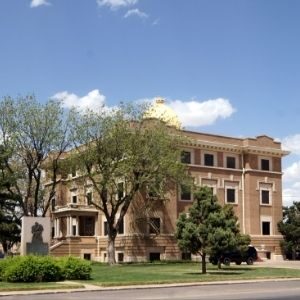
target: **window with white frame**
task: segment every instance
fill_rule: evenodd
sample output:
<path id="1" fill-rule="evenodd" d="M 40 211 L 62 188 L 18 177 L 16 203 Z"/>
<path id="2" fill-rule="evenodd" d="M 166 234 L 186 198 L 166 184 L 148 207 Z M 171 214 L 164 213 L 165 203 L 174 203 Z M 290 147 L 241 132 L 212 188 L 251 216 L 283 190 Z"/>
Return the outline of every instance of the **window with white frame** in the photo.
<path id="1" fill-rule="evenodd" d="M 260 204 L 263 205 L 271 205 L 272 203 L 272 184 L 262 183 L 260 183 L 259 194 L 260 192 Z"/>
<path id="2" fill-rule="evenodd" d="M 217 153 L 211 152 L 203 152 L 202 155 L 202 165 L 207 166 L 215 166 L 217 165 L 216 154 Z"/>
<path id="3" fill-rule="evenodd" d="M 216 195 L 217 193 L 217 180 L 211 179 L 202 179 L 201 182 L 201 186 L 206 186 L 210 188 L 211 188 L 211 189 L 213 193 L 213 195 Z"/>
<path id="4" fill-rule="evenodd" d="M 181 153 L 181 162 L 185 164 L 192 164 L 192 152 L 189 150 L 182 150 Z"/>
<path id="5" fill-rule="evenodd" d="M 226 156 L 226 168 L 230 168 L 235 169 L 236 167 L 236 158 L 232 156 Z"/>
<path id="6" fill-rule="evenodd" d="M 124 234 L 124 217 L 119 225 L 118 232 L 119 236 L 120 235 Z M 108 223 L 106 219 L 103 222 L 103 235 L 106 236 L 108 235 Z M 116 216 L 116 220 L 118 220 L 119 216 Z"/>
<path id="7" fill-rule="evenodd" d="M 161 222 L 160 218 L 154 217 L 153 217 L 149 219 L 149 234 L 159 234 L 161 229 Z"/>
<path id="8" fill-rule="evenodd" d="M 87 205 L 91 205 L 92 203 L 92 193 L 93 192 L 89 191 L 86 193 Z"/>
<path id="9" fill-rule="evenodd" d="M 181 185 L 180 190 L 180 200 L 185 201 L 191 201 L 192 199 L 192 194 L 191 187 L 187 185 Z"/>
<path id="10" fill-rule="evenodd" d="M 259 169 L 265 171 L 271 171 L 272 169 L 272 162 L 271 158 L 267 157 L 260 157 L 258 158 L 259 160 Z"/>
<path id="11" fill-rule="evenodd" d="M 272 235 L 272 217 L 270 216 L 261 216 L 261 234 L 264 235 Z"/>
<path id="12" fill-rule="evenodd" d="M 120 262 L 124 262 L 124 253 L 122 252 L 118 252 L 117 255 L 117 261 Z"/>
<path id="13" fill-rule="evenodd" d="M 225 185 L 225 203 L 232 204 L 237 204 L 238 202 L 238 188 L 239 184 L 236 182 L 226 182 Z"/>
<path id="14" fill-rule="evenodd" d="M 78 202 L 78 200 L 77 189 L 73 189 L 72 191 L 71 189 L 71 203 L 73 204 L 77 204 Z"/>

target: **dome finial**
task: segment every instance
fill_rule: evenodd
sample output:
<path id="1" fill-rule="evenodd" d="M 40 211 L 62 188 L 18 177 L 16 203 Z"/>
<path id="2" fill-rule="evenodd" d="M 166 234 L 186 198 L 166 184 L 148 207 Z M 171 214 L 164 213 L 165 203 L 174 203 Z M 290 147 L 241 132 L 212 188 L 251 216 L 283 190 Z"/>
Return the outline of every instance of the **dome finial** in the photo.
<path id="1" fill-rule="evenodd" d="M 165 102 L 165 100 L 161 97 L 156 97 L 155 100 L 156 103 L 159 104 L 164 104 Z"/>

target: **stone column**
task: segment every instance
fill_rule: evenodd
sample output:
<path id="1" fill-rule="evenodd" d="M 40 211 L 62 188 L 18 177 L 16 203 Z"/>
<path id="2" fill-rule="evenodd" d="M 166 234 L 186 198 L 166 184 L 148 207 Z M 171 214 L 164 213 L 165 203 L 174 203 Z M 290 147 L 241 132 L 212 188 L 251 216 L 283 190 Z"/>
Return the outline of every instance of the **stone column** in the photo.
<path id="1" fill-rule="evenodd" d="M 76 216 L 76 236 L 79 236 L 79 216 Z"/>
<path id="2" fill-rule="evenodd" d="M 62 234 L 61 229 L 61 224 L 60 220 L 61 222 L 60 218 L 58 218 L 56 219 L 57 223 L 57 236 L 60 237 L 62 236 L 61 232 Z"/>

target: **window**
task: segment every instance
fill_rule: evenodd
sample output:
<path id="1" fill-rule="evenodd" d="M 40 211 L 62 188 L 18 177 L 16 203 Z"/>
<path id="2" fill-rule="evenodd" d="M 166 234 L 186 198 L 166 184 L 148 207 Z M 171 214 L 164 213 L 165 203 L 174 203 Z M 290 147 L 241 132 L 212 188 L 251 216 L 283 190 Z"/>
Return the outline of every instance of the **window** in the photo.
<path id="1" fill-rule="evenodd" d="M 123 219 L 119 226 L 118 230 L 118 234 L 124 234 L 124 219 Z"/>
<path id="2" fill-rule="evenodd" d="M 270 235 L 270 222 L 268 221 L 262 221 L 262 235 Z"/>
<path id="3" fill-rule="evenodd" d="M 108 235 L 108 222 L 106 221 L 105 220 L 103 224 L 104 228 L 104 234 L 105 236 Z"/>
<path id="4" fill-rule="evenodd" d="M 192 200 L 191 189 L 191 187 L 186 185 L 181 185 L 181 200 L 188 201 Z"/>
<path id="5" fill-rule="evenodd" d="M 229 203 L 236 203 L 236 199 L 235 194 L 236 190 L 232 188 L 227 188 L 226 191 L 226 202 Z"/>
<path id="6" fill-rule="evenodd" d="M 269 190 L 261 190 L 261 204 L 270 204 L 270 195 Z"/>
<path id="7" fill-rule="evenodd" d="M 90 205 L 91 205 L 92 201 L 92 192 L 88 192 L 86 195 L 87 200 L 87 204 Z"/>
<path id="8" fill-rule="evenodd" d="M 71 170 L 71 175 L 72 177 L 76 177 L 77 173 L 76 171 L 76 167 L 74 165 Z"/>
<path id="9" fill-rule="evenodd" d="M 75 236 L 76 234 L 76 225 L 72 225 L 72 235 Z"/>
<path id="10" fill-rule="evenodd" d="M 150 252 L 149 254 L 149 258 L 150 262 L 155 261 L 160 261 L 160 253 L 158 252 Z"/>
<path id="11" fill-rule="evenodd" d="M 191 260 L 192 259 L 191 254 L 190 252 L 182 252 L 182 260 Z"/>
<path id="12" fill-rule="evenodd" d="M 108 235 L 108 223 L 109 222 L 105 221 L 103 223 L 103 233 L 105 236 Z M 118 230 L 118 234 L 124 234 L 124 221 L 123 219 L 119 226 Z"/>
<path id="13" fill-rule="evenodd" d="M 83 258 L 86 260 L 91 260 L 91 254 L 89 253 L 84 253 Z"/>
<path id="14" fill-rule="evenodd" d="M 55 211 L 55 206 L 56 205 L 55 201 L 56 203 L 55 198 L 54 198 L 52 199 L 51 200 L 51 210 L 54 211 Z"/>
<path id="15" fill-rule="evenodd" d="M 72 198 L 72 203 L 76 204 L 77 202 L 77 195 L 73 195 Z"/>
<path id="16" fill-rule="evenodd" d="M 118 260 L 118 262 L 123 262 L 124 260 L 124 253 L 120 252 L 117 254 Z"/>
<path id="17" fill-rule="evenodd" d="M 182 151 L 181 154 L 181 162 L 187 164 L 191 164 L 191 152 L 187 151 Z"/>
<path id="18" fill-rule="evenodd" d="M 226 159 L 226 167 L 229 168 L 235 169 L 236 167 L 236 158 L 234 157 L 227 156 Z"/>
<path id="19" fill-rule="evenodd" d="M 213 195 L 216 195 L 217 193 L 217 189 L 218 181 L 214 179 L 210 179 L 205 178 L 201 179 L 200 185 L 202 186 L 206 186 L 210 188 L 212 192 Z"/>
<path id="20" fill-rule="evenodd" d="M 261 170 L 264 170 L 269 171 L 270 169 L 270 160 L 268 159 L 261 159 Z"/>
<path id="21" fill-rule="evenodd" d="M 95 217 L 89 216 L 80 216 L 79 219 L 79 235 L 82 236 L 94 236 L 95 234 Z"/>
<path id="22" fill-rule="evenodd" d="M 120 200 L 124 197 L 124 182 L 119 182 L 117 185 L 117 199 Z"/>
<path id="23" fill-rule="evenodd" d="M 204 165 L 207 166 L 214 166 L 214 155 L 212 154 L 205 153 L 204 156 Z"/>
<path id="24" fill-rule="evenodd" d="M 52 227 L 51 230 L 51 238 L 54 238 L 55 234 L 55 227 Z"/>
<path id="25" fill-rule="evenodd" d="M 150 218 L 149 227 L 149 233 L 152 234 L 159 234 L 160 232 L 160 218 Z"/>

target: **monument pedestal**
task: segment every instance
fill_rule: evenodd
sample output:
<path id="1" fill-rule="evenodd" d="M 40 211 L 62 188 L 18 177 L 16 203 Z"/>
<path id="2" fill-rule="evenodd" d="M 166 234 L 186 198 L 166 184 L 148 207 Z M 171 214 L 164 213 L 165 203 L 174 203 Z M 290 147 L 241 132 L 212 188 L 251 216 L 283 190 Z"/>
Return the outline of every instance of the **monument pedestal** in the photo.
<path id="1" fill-rule="evenodd" d="M 36 255 L 49 255 L 49 248 L 51 237 L 51 223 L 49 217 L 26 217 L 28 216 L 22 218 L 21 244 L 21 255 L 33 254 Z"/>
<path id="2" fill-rule="evenodd" d="M 26 254 L 41 255 L 48 255 L 49 251 L 49 247 L 48 243 L 38 242 L 33 242 L 31 243 L 26 243 Z"/>

